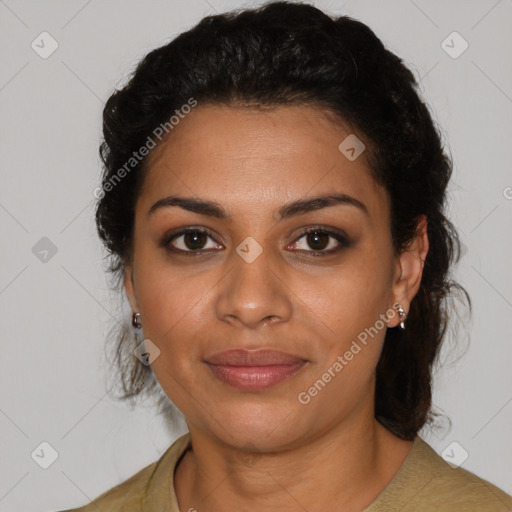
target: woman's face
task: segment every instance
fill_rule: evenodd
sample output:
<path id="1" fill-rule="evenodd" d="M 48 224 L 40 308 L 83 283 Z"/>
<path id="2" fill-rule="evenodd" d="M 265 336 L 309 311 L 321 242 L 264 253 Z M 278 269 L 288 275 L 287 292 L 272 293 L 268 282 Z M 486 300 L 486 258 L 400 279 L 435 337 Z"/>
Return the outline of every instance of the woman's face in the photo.
<path id="1" fill-rule="evenodd" d="M 163 389 L 184 415 L 191 430 L 202 431 L 234 447 L 255 444 L 262 450 L 292 447 L 346 424 L 356 427 L 373 416 L 375 372 L 387 326 L 396 326 L 400 319 L 391 310 L 396 299 L 407 305 L 400 293 L 400 262 L 394 257 L 391 245 L 389 203 L 385 192 L 372 178 L 363 153 L 354 159 L 360 149 L 350 137 L 339 150 L 339 146 L 351 133 L 327 120 L 318 110 L 306 106 L 282 107 L 270 112 L 200 105 L 177 124 L 167 139 L 149 155 L 148 173 L 136 205 L 133 267 L 126 266 L 125 287 L 134 311 L 140 311 L 144 337 L 156 345 L 161 352 L 151 365 Z M 269 386 L 260 388 L 234 384 L 221 380 L 206 362 L 214 353 L 235 348 L 248 349 L 273 348 L 305 361 L 295 374 Z M 350 197 L 348 201 L 305 203 L 305 207 L 288 206 L 322 196 L 339 194 Z M 151 207 L 168 196 L 187 198 L 188 205 Z M 177 234 L 187 227 L 200 233 Z M 318 228 L 318 234 L 304 234 L 310 228 Z M 214 207 L 196 206 L 203 202 L 214 203 Z"/>

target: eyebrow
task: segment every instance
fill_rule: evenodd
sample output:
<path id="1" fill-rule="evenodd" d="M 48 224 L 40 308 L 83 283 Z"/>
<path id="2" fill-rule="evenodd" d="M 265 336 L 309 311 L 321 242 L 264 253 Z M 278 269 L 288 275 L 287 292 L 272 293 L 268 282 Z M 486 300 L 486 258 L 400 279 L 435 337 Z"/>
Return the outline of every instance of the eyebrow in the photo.
<path id="1" fill-rule="evenodd" d="M 280 207 L 277 211 L 277 220 L 283 220 L 298 215 L 307 213 L 328 207 L 339 205 L 347 205 L 355 207 L 369 216 L 369 213 L 366 205 L 357 199 L 345 194 L 328 194 L 306 199 L 297 200 Z M 170 196 L 161 199 L 152 205 L 148 212 L 148 217 L 163 208 L 176 206 L 189 211 L 202 215 L 213 217 L 230 222 L 232 221 L 232 216 L 218 203 L 213 201 L 188 197 Z"/>

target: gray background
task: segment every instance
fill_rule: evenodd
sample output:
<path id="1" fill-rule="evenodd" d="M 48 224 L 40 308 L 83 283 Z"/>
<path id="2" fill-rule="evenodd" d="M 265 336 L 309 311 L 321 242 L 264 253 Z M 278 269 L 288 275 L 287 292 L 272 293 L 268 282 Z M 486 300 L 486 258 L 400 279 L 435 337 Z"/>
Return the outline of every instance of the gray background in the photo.
<path id="1" fill-rule="evenodd" d="M 261 3 L 217 0 L 119 1 L 32 1 L 0 0 L 0 28 L 2 65 L 0 69 L 1 151 L 0 226 L 1 231 L 0 300 L 2 340 L 0 419 L 0 512 L 57 510 L 82 505 L 156 459 L 185 428 L 169 433 L 148 405 L 134 411 L 106 396 L 103 341 L 110 323 L 119 318 L 116 298 L 109 293 L 102 265 L 102 253 L 93 222 L 93 189 L 99 185 L 100 168 L 98 153 L 103 103 L 128 70 L 146 53 L 199 21 L 204 15 Z M 386 1 L 315 1 L 316 5 L 332 13 L 348 14 L 368 24 L 391 50 L 403 58 L 421 81 L 421 89 L 443 131 L 454 158 L 455 169 L 450 188 L 450 216 L 461 233 L 466 252 L 454 275 L 470 292 L 475 308 L 470 323 L 462 316 L 460 330 L 450 332 L 440 368 L 435 375 L 435 405 L 453 420 L 452 428 L 422 435 L 440 454 L 454 440 L 470 454 L 462 466 L 512 493 L 511 467 L 512 377 L 510 366 L 512 351 L 512 272 L 510 267 L 512 211 L 511 133 L 512 95 L 511 42 L 512 0 L 448 1 L 402 0 Z M 448 55 L 440 44 L 455 30 L 470 44 L 467 50 L 456 59 Z M 60 46 L 45 60 L 30 47 L 43 30 L 49 32 Z M 30 455 L 45 440 L 57 451 L 58 457 L 48 469 L 42 469 Z M 41 244 L 47 244 L 46 236 L 57 249 L 42 261 Z"/>

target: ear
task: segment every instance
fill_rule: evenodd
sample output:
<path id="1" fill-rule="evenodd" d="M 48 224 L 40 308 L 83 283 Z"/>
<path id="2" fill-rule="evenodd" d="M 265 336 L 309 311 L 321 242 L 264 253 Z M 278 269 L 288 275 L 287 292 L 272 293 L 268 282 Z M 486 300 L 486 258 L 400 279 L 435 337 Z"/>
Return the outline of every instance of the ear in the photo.
<path id="1" fill-rule="evenodd" d="M 407 249 L 403 251 L 397 259 L 395 267 L 395 272 L 393 284 L 393 295 L 394 299 L 393 303 L 397 302 L 401 304 L 407 316 L 410 309 L 410 303 L 418 291 L 420 286 L 423 272 L 424 264 L 429 248 L 429 242 L 427 232 L 427 218 L 423 214 L 417 224 L 416 236 Z M 389 323 L 389 327 L 393 327 L 399 324 L 400 320 L 397 313 Z"/>
<path id="2" fill-rule="evenodd" d="M 126 263 L 124 269 L 124 273 L 123 280 L 125 291 L 133 312 L 139 312 L 139 307 L 135 295 L 134 285 L 133 278 L 133 268 L 130 263 Z"/>

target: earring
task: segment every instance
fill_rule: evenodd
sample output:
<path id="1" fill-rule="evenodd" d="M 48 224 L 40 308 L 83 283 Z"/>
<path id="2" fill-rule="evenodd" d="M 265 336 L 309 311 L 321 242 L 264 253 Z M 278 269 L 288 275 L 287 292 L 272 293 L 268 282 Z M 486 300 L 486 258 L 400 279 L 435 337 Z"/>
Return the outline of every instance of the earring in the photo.
<path id="1" fill-rule="evenodd" d="M 406 317 L 405 312 L 403 308 L 399 303 L 397 307 L 397 308 L 399 316 L 400 316 L 400 328 L 403 330 L 405 330 L 405 324 L 404 324 Z"/>
<path id="2" fill-rule="evenodd" d="M 137 312 L 138 313 L 133 313 L 132 320 L 132 324 L 134 328 L 140 329 L 142 326 L 142 324 L 140 320 L 141 315 Z"/>

